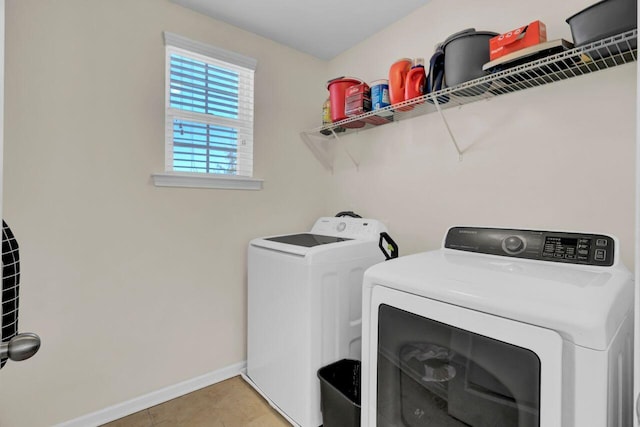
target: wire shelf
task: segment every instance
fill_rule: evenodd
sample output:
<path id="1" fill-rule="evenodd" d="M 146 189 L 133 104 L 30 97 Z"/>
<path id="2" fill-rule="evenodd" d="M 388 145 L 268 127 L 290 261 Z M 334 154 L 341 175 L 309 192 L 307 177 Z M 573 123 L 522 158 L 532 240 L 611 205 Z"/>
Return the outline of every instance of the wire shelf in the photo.
<path id="1" fill-rule="evenodd" d="M 637 28 L 608 38 L 508 68 L 468 82 L 377 110 L 302 132 L 302 137 L 316 156 L 328 169 L 332 169 L 331 160 L 325 147 L 311 146 L 313 143 L 310 137 L 330 140 L 343 135 L 376 127 L 382 125 L 455 107 L 478 101 L 564 80 L 637 61 Z"/>

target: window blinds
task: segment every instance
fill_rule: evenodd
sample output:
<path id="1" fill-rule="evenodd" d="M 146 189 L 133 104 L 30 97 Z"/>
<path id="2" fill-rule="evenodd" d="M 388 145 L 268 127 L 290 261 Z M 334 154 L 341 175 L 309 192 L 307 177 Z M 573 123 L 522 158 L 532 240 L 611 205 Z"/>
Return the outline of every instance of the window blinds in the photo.
<path id="1" fill-rule="evenodd" d="M 253 101 L 255 60 L 173 35 L 165 32 L 165 40 L 167 44 L 167 74 L 166 165 L 168 171 L 251 176 L 253 167 Z M 174 45 L 187 46 L 189 50 Z M 210 54 L 227 60 L 217 59 Z"/>

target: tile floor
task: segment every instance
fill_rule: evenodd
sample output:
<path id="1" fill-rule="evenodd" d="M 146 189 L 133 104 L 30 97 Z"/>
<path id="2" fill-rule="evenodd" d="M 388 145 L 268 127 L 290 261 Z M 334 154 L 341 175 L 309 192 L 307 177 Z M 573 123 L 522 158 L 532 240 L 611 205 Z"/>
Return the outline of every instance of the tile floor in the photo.
<path id="1" fill-rule="evenodd" d="M 104 425 L 103 427 L 229 427 L 290 427 L 289 423 L 267 404 L 265 400 L 239 376 L 227 380 L 180 397 Z"/>

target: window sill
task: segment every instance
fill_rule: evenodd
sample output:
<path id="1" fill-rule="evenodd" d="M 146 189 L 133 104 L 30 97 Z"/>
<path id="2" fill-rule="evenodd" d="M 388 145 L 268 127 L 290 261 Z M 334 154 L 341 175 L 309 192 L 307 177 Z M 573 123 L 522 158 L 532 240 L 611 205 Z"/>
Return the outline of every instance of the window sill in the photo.
<path id="1" fill-rule="evenodd" d="M 225 189 L 248 190 L 262 190 L 264 180 L 246 177 L 221 175 L 217 176 L 213 175 L 164 172 L 166 173 L 157 173 L 151 175 L 155 186 L 160 187 L 175 187 L 198 188 Z"/>

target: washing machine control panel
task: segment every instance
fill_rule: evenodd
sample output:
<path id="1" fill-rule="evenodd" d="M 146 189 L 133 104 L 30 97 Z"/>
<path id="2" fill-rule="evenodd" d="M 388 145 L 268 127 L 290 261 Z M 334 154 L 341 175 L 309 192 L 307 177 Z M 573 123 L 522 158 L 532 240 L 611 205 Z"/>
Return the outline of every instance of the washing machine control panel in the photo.
<path id="1" fill-rule="evenodd" d="M 330 236 L 335 236 L 353 239 L 358 239 L 377 240 L 382 232 L 387 230 L 382 222 L 373 219 L 342 217 L 322 217 L 316 221 L 311 231 L 312 233 Z"/>
<path id="2" fill-rule="evenodd" d="M 445 248 L 496 255 L 554 262 L 587 265 L 612 266 L 614 262 L 615 248 L 615 242 L 612 237 L 604 235 L 549 231 L 488 228 L 466 227 L 454 227 L 449 230 L 445 239 Z"/>

